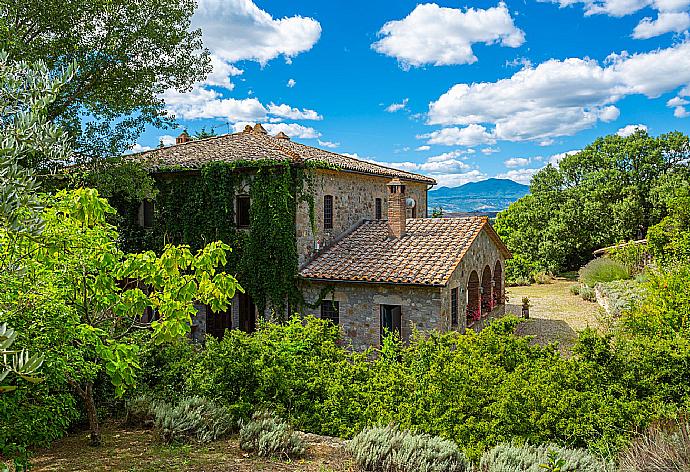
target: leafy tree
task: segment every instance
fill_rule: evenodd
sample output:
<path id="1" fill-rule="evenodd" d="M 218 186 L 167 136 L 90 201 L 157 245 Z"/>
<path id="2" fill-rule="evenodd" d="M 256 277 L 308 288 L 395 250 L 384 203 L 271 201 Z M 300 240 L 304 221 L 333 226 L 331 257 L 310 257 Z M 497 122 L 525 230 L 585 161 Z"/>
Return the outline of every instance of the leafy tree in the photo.
<path id="1" fill-rule="evenodd" d="M 649 227 L 659 222 L 669 210 L 655 197 L 670 175 L 687 172 L 690 153 L 690 140 L 678 131 L 652 138 L 644 130 L 627 137 L 613 135 L 598 139 L 580 152 L 565 157 L 557 167 L 550 165 L 536 174 L 531 183 L 530 194 L 516 202 L 497 216 L 496 228 L 514 254 L 519 254 L 542 268 L 553 272 L 577 268 L 590 259 L 593 250 L 625 240 L 644 238 Z"/>
<path id="2" fill-rule="evenodd" d="M 202 49 L 201 31 L 190 29 L 190 21 L 195 5 L 194 0 L 28 0 L 24 1 L 0 0 L 0 41 L 11 59 L 33 62 L 43 60 L 52 72 L 74 62 L 79 66 L 74 78 L 63 88 L 48 110 L 47 118 L 68 130 L 81 156 L 118 155 L 128 149 L 147 124 L 163 128 L 173 121 L 165 112 L 161 93 L 169 89 L 185 92 L 194 83 L 204 78 L 209 69 L 208 51 Z"/>
<path id="3" fill-rule="evenodd" d="M 40 382 L 42 378 L 33 376 L 43 363 L 44 355 L 36 355 L 30 356 L 26 350 L 19 351 L 11 349 L 17 335 L 13 329 L 7 327 L 5 322 L 0 325 L 0 382 L 2 382 L 11 372 L 30 382 Z M 4 386 L 0 385 L 0 394 L 9 392 L 15 390 L 17 386 Z"/>
<path id="4" fill-rule="evenodd" d="M 207 131 L 205 127 L 202 127 L 193 137 L 195 140 L 208 138 L 217 136 L 216 129 L 212 127 L 208 130 Z"/>

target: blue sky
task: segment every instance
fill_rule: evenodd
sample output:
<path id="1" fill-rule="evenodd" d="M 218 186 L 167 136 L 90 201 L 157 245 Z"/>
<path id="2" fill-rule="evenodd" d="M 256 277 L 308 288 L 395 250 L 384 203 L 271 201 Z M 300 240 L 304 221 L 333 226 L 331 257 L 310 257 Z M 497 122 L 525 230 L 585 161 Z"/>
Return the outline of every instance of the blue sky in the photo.
<path id="1" fill-rule="evenodd" d="M 205 44 L 213 55 L 214 72 L 189 93 L 165 92 L 164 99 L 180 123 L 180 130 L 146 130 L 134 150 L 156 146 L 161 138 L 166 144 L 184 128 L 193 133 L 204 127 L 223 133 L 240 129 L 247 123 L 261 122 L 273 133 L 284 131 L 297 141 L 433 176 L 442 185 L 453 186 L 498 175 L 526 183 L 536 170 L 602 135 L 627 132 L 640 125 L 655 135 L 674 130 L 689 132 L 690 116 L 690 0 L 561 0 L 493 2 L 487 1 L 422 3 L 403 1 L 300 1 L 200 0 L 192 25 L 202 28 Z"/>

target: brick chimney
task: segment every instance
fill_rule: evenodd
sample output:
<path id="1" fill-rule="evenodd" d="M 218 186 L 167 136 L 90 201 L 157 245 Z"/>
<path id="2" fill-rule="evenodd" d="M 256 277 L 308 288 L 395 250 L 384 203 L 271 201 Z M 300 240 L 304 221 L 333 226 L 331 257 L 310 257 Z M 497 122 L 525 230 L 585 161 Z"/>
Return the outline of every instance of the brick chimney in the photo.
<path id="1" fill-rule="evenodd" d="M 274 138 L 284 140 L 290 141 L 290 137 L 286 134 L 283 132 L 281 131 L 275 135 Z"/>
<path id="2" fill-rule="evenodd" d="M 256 134 L 264 134 L 264 135 L 268 134 L 267 132 L 260 123 L 256 123 L 252 131 Z"/>
<path id="3" fill-rule="evenodd" d="M 397 239 L 403 236 L 406 231 L 406 206 L 405 185 L 397 178 L 393 178 L 387 185 L 389 190 L 388 211 L 388 217 L 389 237 Z"/>
<path id="4" fill-rule="evenodd" d="M 176 144 L 181 144 L 189 142 L 191 140 L 189 135 L 185 129 L 176 139 Z"/>

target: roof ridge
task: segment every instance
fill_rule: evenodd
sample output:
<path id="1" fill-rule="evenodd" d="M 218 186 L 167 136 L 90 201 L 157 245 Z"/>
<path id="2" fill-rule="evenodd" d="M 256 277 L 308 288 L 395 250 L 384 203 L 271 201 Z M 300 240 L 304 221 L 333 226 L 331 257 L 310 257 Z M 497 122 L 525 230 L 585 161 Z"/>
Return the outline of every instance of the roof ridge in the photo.
<path id="1" fill-rule="evenodd" d="M 191 139 L 188 141 L 180 143 L 176 143 L 169 146 L 158 147 L 135 153 L 131 153 L 126 156 L 133 156 L 142 155 L 158 151 L 162 149 L 169 149 L 175 147 L 182 146 L 194 143 L 200 143 L 213 140 L 238 134 L 241 133 L 226 133 L 224 134 L 196 139 Z"/>

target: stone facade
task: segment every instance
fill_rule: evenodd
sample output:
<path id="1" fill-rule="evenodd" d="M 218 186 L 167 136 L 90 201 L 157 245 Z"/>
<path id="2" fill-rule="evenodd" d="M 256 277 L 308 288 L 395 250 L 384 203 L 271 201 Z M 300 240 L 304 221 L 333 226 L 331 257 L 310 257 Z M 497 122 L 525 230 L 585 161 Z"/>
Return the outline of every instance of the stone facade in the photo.
<path id="1" fill-rule="evenodd" d="M 505 260 L 498 247 L 488 234 L 486 230 L 482 230 L 477 237 L 451 276 L 447 285 L 442 287 L 434 286 L 340 282 L 303 282 L 302 289 L 306 300 L 313 303 L 318 300 L 319 294 L 331 287 L 332 291 L 324 299 L 339 302 L 339 323 L 345 336 L 349 339 L 355 349 L 365 349 L 371 346 L 379 346 L 381 326 L 381 305 L 396 305 L 401 307 L 401 333 L 403 341 L 408 341 L 413 327 L 421 331 L 437 330 L 442 331 L 455 330 L 465 332 L 467 325 L 465 313 L 468 302 L 468 280 L 472 271 L 482 272 L 489 265 L 492 279 L 495 267 L 500 267 L 501 282 L 496 290 L 500 295 L 498 301 L 504 300 L 503 274 L 505 265 Z M 481 329 L 489 319 L 504 315 L 504 304 L 500 303 L 484 314 L 472 327 L 477 330 Z M 458 323 L 455 327 L 451 323 L 451 291 L 454 287 L 458 289 Z M 320 308 L 307 309 L 305 313 L 320 317 Z"/>
<path id="2" fill-rule="evenodd" d="M 345 337 L 351 341 L 353 348 L 363 350 L 371 346 L 379 346 L 381 329 L 381 305 L 396 305 L 401 307 L 401 338 L 407 342 L 414 327 L 422 331 L 439 330 L 443 328 L 439 316 L 442 303 L 441 287 L 408 286 L 404 285 L 360 283 L 336 283 L 333 291 L 325 299 L 339 302 L 339 323 Z M 305 282 L 302 287 L 305 298 L 309 301 L 318 300 L 319 294 L 328 284 Z M 304 314 L 320 317 L 320 308 L 312 309 L 307 308 Z"/>
<path id="3" fill-rule="evenodd" d="M 355 226 L 363 219 L 376 219 L 376 199 L 380 197 L 382 204 L 382 218 L 387 218 L 388 206 L 388 188 L 389 178 L 349 172 L 326 170 L 315 170 L 314 181 L 315 223 L 316 235 L 312 234 L 308 204 L 302 203 L 298 206 L 296 219 L 297 245 L 300 266 L 312 259 L 318 251 Z M 414 215 L 419 218 L 427 217 L 427 184 L 421 182 L 403 181 L 406 186 L 406 196 L 414 199 L 416 203 Z M 324 195 L 333 195 L 333 229 L 324 229 Z M 413 216 L 412 210 L 408 208 L 408 218 Z"/>

